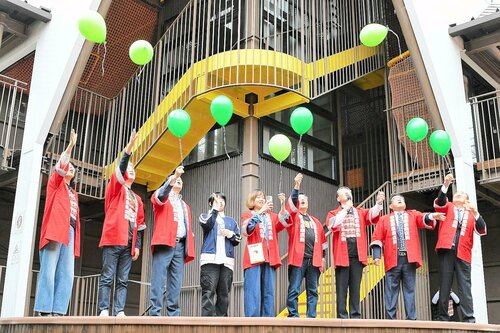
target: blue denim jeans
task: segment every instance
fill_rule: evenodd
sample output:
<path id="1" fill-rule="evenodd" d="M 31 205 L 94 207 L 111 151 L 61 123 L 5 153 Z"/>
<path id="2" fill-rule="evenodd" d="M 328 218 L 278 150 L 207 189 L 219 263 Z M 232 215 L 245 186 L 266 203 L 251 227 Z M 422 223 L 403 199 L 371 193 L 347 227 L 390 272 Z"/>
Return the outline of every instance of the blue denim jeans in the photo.
<path id="1" fill-rule="evenodd" d="M 164 291 L 166 286 L 166 294 L 167 316 L 181 316 L 181 311 L 179 305 L 179 300 L 182 284 L 184 264 L 184 250 L 185 246 L 184 242 L 178 242 L 175 248 L 167 246 L 155 246 L 153 255 L 150 300 L 151 306 L 149 313 L 150 316 L 160 316 L 164 301 Z"/>
<path id="2" fill-rule="evenodd" d="M 305 257 L 301 267 L 293 266 L 289 265 L 288 270 L 289 285 L 288 290 L 287 303 L 288 313 L 289 313 L 288 317 L 299 317 L 298 308 L 298 299 L 300 292 L 300 287 L 303 279 L 306 279 L 307 307 L 306 316 L 309 318 L 316 318 L 316 310 L 318 299 L 318 283 L 320 275 L 321 274 L 319 268 L 312 265 L 312 258 L 306 259 Z"/>
<path id="3" fill-rule="evenodd" d="M 275 268 L 270 266 L 268 263 L 264 263 L 244 270 L 244 309 L 246 317 L 275 317 Z"/>
<path id="4" fill-rule="evenodd" d="M 385 295 L 386 319 L 397 319 L 396 313 L 401 283 L 402 281 L 403 296 L 406 315 L 406 320 L 416 320 L 415 292 L 416 280 L 416 263 L 408 263 L 407 256 L 398 256 L 398 265 L 386 272 L 385 289 Z"/>
<path id="5" fill-rule="evenodd" d="M 124 311 L 126 302 L 128 279 L 129 273 L 132 263 L 131 246 L 103 246 L 102 261 L 102 267 L 98 293 L 98 309 L 100 313 L 103 310 L 110 310 L 110 298 L 111 288 L 116 276 L 116 280 L 114 294 L 114 304 L 113 315 L 116 315 L 119 311 Z"/>
<path id="6" fill-rule="evenodd" d="M 63 315 L 67 313 L 72 290 L 74 274 L 74 229 L 70 227 L 70 234 L 68 246 L 52 241 L 42 248 L 39 253 L 40 261 L 40 270 L 34 308 L 35 312 L 52 313 Z"/>

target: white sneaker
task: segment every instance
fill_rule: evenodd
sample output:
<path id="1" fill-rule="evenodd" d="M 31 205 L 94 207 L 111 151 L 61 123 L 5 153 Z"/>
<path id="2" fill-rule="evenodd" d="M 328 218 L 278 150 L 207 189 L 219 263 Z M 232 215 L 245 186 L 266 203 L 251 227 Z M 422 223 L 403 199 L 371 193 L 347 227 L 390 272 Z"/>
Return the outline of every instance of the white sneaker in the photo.
<path id="1" fill-rule="evenodd" d="M 101 316 L 109 316 L 109 310 L 101 310 L 100 314 L 98 315 Z"/>
<path id="2" fill-rule="evenodd" d="M 117 313 L 116 317 L 126 317 L 125 313 L 122 311 L 121 311 Z"/>

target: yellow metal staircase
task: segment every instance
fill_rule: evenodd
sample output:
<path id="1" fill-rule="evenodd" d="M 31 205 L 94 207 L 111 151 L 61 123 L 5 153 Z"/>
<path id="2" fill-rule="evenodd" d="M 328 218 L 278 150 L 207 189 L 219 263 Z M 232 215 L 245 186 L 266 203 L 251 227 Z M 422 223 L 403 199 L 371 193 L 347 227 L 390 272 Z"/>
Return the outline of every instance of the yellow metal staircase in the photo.
<path id="1" fill-rule="evenodd" d="M 185 72 L 151 115 L 138 130 L 139 136 L 132 159 L 136 166 L 136 183 L 147 185 L 148 191 L 156 189 L 175 168 L 180 163 L 179 140 L 167 130 L 167 117 L 170 111 L 177 108 L 183 108 L 189 113 L 192 122 L 190 131 L 182 139 L 183 156 L 187 155 L 215 123 L 209 111 L 211 100 L 222 93 L 233 99 L 234 113 L 241 117 L 249 116 L 245 97 L 249 92 L 258 95 L 258 101 L 254 106 L 254 117 L 260 117 L 307 102 L 310 98 L 310 86 L 314 80 L 377 55 L 381 51 L 377 48 L 369 48 L 361 45 L 309 63 L 287 54 L 271 50 L 249 49 L 227 51 L 211 56 L 196 63 Z M 113 163 L 105 167 L 105 175 L 107 179 L 121 157 L 119 155 Z M 252 84 L 242 83 L 242 79 L 252 77 Z M 284 87 L 288 91 L 283 93 Z"/>

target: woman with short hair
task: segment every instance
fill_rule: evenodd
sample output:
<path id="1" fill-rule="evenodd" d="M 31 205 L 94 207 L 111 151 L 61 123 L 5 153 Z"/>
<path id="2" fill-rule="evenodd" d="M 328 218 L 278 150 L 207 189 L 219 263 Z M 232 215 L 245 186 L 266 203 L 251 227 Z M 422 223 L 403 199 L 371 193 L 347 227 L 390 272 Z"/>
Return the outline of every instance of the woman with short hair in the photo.
<path id="1" fill-rule="evenodd" d="M 279 252 L 278 233 L 284 229 L 284 225 L 279 222 L 278 215 L 272 212 L 273 207 L 272 198 L 270 197 L 266 200 L 265 193 L 261 190 L 255 190 L 247 196 L 247 207 L 250 209 L 241 216 L 242 226 L 242 234 L 247 237 L 247 245 L 244 250 L 244 304 L 245 316 L 250 317 L 271 317 L 275 316 L 275 270 L 281 266 L 281 261 Z M 284 205 L 282 202 L 282 210 L 284 210 Z"/>

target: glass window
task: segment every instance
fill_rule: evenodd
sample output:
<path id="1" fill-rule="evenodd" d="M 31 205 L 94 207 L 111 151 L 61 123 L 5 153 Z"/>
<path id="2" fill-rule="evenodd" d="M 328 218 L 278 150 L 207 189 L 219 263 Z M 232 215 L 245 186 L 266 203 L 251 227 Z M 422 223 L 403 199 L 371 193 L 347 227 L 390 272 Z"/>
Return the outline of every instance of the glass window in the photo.
<path id="1" fill-rule="evenodd" d="M 240 145 L 239 134 L 240 122 L 238 121 L 230 124 L 225 127 L 225 139 L 224 136 L 224 131 L 221 127 L 213 129 L 204 136 L 186 158 L 185 161 L 185 165 L 196 163 L 205 160 L 226 155 L 226 151 L 224 148 L 224 140 L 226 143 L 227 153 L 230 154 L 235 152 L 240 153 Z"/>
<path id="2" fill-rule="evenodd" d="M 334 124 L 332 121 L 314 112 L 313 109 L 309 108 L 313 114 L 313 125 L 311 129 L 306 134 L 326 143 L 330 145 L 336 145 L 336 138 Z M 291 114 L 296 107 L 292 109 L 288 109 L 269 115 L 270 118 L 275 120 L 287 126 L 291 127 L 290 120 Z"/>
<path id="3" fill-rule="evenodd" d="M 285 133 L 289 138 L 292 144 L 292 151 L 289 157 L 284 161 L 313 172 L 331 179 L 337 179 L 336 158 L 334 148 L 330 151 L 325 150 L 324 147 L 317 147 L 309 143 L 302 141 L 298 146 L 298 137 L 288 135 Z M 267 125 L 263 125 L 262 150 L 264 154 L 270 156 L 268 145 L 270 138 L 276 134 L 284 133 L 280 130 Z"/>

